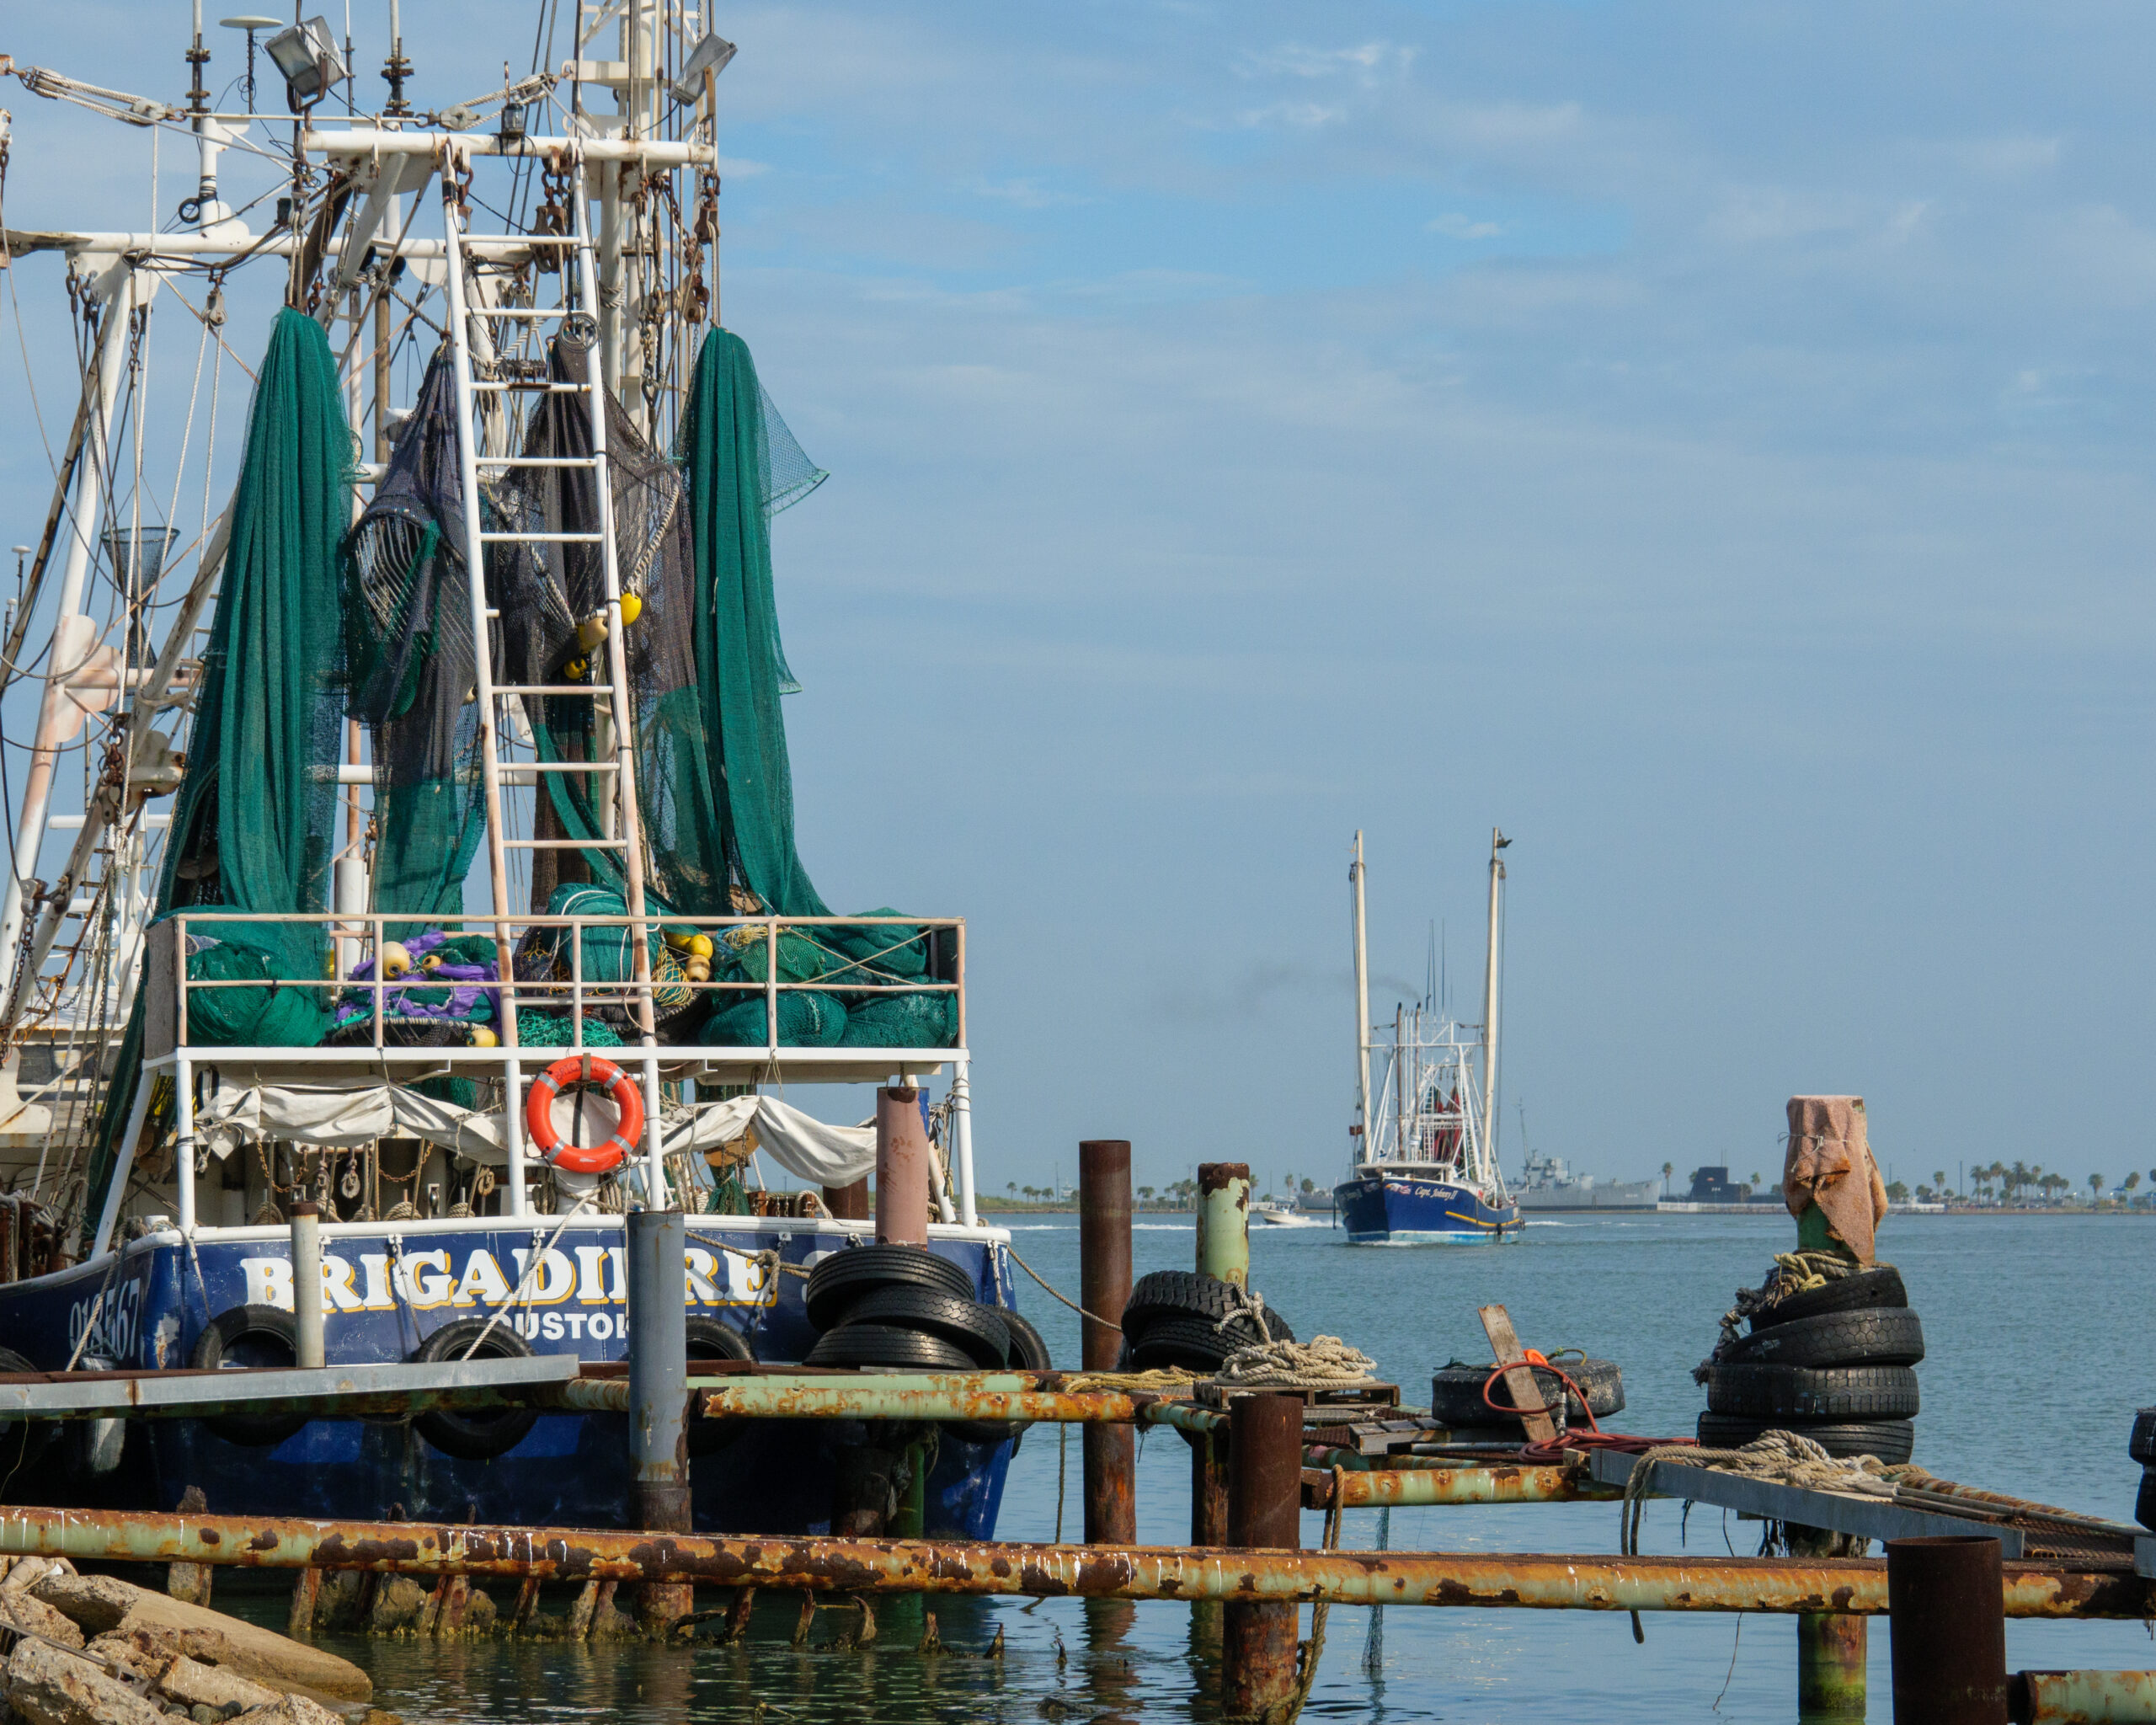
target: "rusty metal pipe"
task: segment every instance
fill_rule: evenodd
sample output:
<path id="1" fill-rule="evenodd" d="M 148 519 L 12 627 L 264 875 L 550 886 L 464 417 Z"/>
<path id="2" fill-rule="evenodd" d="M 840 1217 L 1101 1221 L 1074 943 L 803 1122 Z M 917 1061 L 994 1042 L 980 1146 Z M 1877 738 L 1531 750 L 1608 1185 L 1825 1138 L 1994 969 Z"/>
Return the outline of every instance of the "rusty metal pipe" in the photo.
<path id="1" fill-rule="evenodd" d="M 1621 1489 L 1598 1485 L 1582 1471 L 1563 1467 L 1508 1465 L 1491 1467 L 1465 1466 L 1412 1470 L 1375 1470 L 1347 1473 L 1339 1484 L 1339 1501 L 1343 1508 L 1529 1503 L 1609 1500 L 1622 1498 Z M 1304 1474 L 1306 1508 L 1326 1508 L 1332 1502 L 1334 1482 L 1330 1475 L 1312 1471 Z"/>
<path id="2" fill-rule="evenodd" d="M 2009 1680 L 2009 1717 L 2015 1725 L 2150 1725 L 2156 1721 L 2156 1671 L 2033 1670 L 2014 1673 Z"/>
<path id="3" fill-rule="evenodd" d="M 1230 1405 L 1228 1539 L 1237 1548 L 1294 1551 L 1300 1548 L 1301 1469 L 1304 1404 L 1299 1397 L 1254 1394 L 1236 1397 Z M 1223 1701 L 1229 1718 L 1263 1719 L 1282 1706 L 1294 1689 L 1299 1611 L 1294 1603 L 1237 1599 L 1228 1605 L 1223 1622 Z"/>
<path id="4" fill-rule="evenodd" d="M 668 1579 L 817 1591 L 1190 1599 L 1326 1600 L 1336 1604 L 1788 1614 L 1817 1610 L 1880 1616 L 1889 1609 L 1886 1566 L 1876 1560 L 1694 1559 L 1685 1557 L 1609 1557 L 1543 1554 L 1264 1551 L 1193 1548 L 651 1535 L 643 1532 L 75 1510 L 0 1506 L 0 1555 L 63 1555 L 77 1560 L 345 1568 L 430 1576 L 460 1573 L 562 1579 Z M 2076 1572 L 2019 1563 L 2005 1566 L 2001 1594 L 2009 1617 L 2143 1620 L 2156 1609 L 2156 1588 L 2130 1573 Z"/>
<path id="5" fill-rule="evenodd" d="M 877 1419 L 912 1421 L 1019 1419 L 1079 1423 L 1129 1423 L 1146 1416 L 1147 1397 L 1120 1392 L 1030 1390 L 1032 1377 L 1018 1373 L 884 1375 L 859 1378 L 835 1375 L 696 1375 L 691 1372 L 689 1387 L 704 1393 L 706 1414 L 714 1418 Z M 618 1380 L 581 1380 L 546 1387 L 532 1397 L 573 1412 L 625 1413 L 627 1386 Z"/>
<path id="6" fill-rule="evenodd" d="M 1246 1288 L 1248 1281 L 1248 1208 L 1251 1179 L 1247 1163 L 1211 1163 L 1200 1165 L 1198 1170 L 1199 1196 L 1196 1222 L 1197 1271 Z"/>
<path id="7" fill-rule="evenodd" d="M 1130 1144 L 1123 1140 L 1086 1140 L 1079 1146 L 1081 1230 L 1081 1305 L 1093 1316 L 1081 1317 L 1083 1366 L 1089 1370 L 1113 1371 L 1123 1340 L 1119 1323 L 1132 1284 Z M 1092 1424 L 1082 1434 L 1085 1538 L 1088 1544 L 1130 1544 L 1136 1539 L 1135 1493 L 1136 1432 L 1127 1425 Z"/>
<path id="8" fill-rule="evenodd" d="M 920 1090 L 911 1087 L 878 1087 L 875 1117 L 877 1155 L 874 1226 L 878 1242 L 926 1245 L 931 1194 L 932 1154 L 920 1108 Z"/>
<path id="9" fill-rule="evenodd" d="M 2008 1725 L 2004 1613 L 1992 1604 L 2002 1597 L 2001 1544 L 1995 1537 L 1951 1535 L 1887 1541 L 1885 1547 L 1890 1600 L 1894 1725 Z"/>

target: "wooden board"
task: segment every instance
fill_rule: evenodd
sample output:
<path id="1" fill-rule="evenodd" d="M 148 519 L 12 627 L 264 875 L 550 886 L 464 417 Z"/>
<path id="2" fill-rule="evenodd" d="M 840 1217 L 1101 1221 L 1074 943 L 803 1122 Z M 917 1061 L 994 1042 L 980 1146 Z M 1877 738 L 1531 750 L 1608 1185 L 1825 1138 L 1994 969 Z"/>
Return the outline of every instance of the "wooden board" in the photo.
<path id="1" fill-rule="evenodd" d="M 1478 1308 L 1478 1316 L 1498 1362 L 1522 1360 L 1523 1350 L 1506 1308 L 1501 1304 Z M 1536 1382 L 1532 1368 L 1523 1362 L 1507 1370 L 1504 1379 L 1515 1407 L 1524 1410 L 1541 1408 L 1543 1391 Z M 1548 1413 L 1523 1412 L 1520 1417 L 1530 1442 L 1552 1442 L 1556 1434 L 1554 1421 Z"/>

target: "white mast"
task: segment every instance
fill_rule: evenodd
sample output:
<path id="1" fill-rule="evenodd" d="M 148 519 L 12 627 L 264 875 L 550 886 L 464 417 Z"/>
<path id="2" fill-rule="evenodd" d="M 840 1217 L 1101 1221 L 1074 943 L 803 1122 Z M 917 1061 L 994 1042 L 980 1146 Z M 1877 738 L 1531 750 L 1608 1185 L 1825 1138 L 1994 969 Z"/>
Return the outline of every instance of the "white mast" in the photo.
<path id="1" fill-rule="evenodd" d="M 1370 1039 L 1367 974 L 1367 955 L 1362 834 L 1358 829 L 1355 834 L 1353 857 L 1350 872 L 1353 898 L 1358 1076 L 1358 1120 L 1363 1136 L 1362 1151 L 1356 1159 L 1362 1162 L 1374 1155 L 1369 1137 L 1371 1118 L 1369 1050 Z"/>
<path id="2" fill-rule="evenodd" d="M 1500 852 L 1511 843 L 1498 829 L 1493 828 L 1491 857 L 1484 1018 L 1483 1115 L 1481 1151 L 1489 1170 L 1497 1166 L 1497 1145 L 1498 1060 L 1501 884 L 1506 875 Z"/>

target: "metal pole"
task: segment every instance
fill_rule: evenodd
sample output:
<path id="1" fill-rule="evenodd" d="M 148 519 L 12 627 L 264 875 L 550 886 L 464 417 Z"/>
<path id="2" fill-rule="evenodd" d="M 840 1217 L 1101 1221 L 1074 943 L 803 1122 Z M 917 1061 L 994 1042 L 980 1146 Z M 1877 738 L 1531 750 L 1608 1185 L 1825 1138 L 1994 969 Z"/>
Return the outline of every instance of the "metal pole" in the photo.
<path id="1" fill-rule="evenodd" d="M 878 1242 L 926 1245 L 931 1194 L 931 1154 L 919 1105 L 920 1090 L 909 1086 L 878 1087 L 876 1114 L 877 1151 L 875 1204 L 876 1236 Z"/>
<path id="2" fill-rule="evenodd" d="M 1242 1549 L 1297 1550 L 1300 1546 L 1300 1476 L 1304 1405 L 1298 1397 L 1253 1394 L 1231 1402 L 1227 1544 Z M 1263 1717 L 1288 1698 L 1295 1680 L 1298 1609 L 1294 1603 L 1237 1601 L 1229 1604 L 1224 1618 L 1223 1703 L 1228 1717 L 1239 1719 Z"/>
<path id="3" fill-rule="evenodd" d="M 686 1220 L 681 1211 L 646 1210 L 630 1212 L 627 1219 L 631 1448 L 638 1525 L 652 1533 L 688 1533 L 691 1528 L 691 1492 L 686 1441 Z M 687 1584 L 646 1582 L 638 1589 L 638 1616 L 647 1627 L 670 1625 L 693 1609 L 693 1588 Z"/>
<path id="4" fill-rule="evenodd" d="M 174 1084 L 175 1124 L 175 1159 L 178 1183 L 179 1225 L 184 1236 L 191 1236 L 198 1225 L 199 1199 L 195 1167 L 196 1152 L 191 1062 L 183 1059 L 175 1061 Z M 138 1099 L 147 1099 L 155 1085 L 145 1076 L 138 1077 Z"/>
<path id="5" fill-rule="evenodd" d="M 1505 868 L 1500 853 L 1510 842 L 1494 827 L 1491 857 L 1484 1018 L 1483 1107 L 1482 1152 L 1490 1172 L 1494 1172 L 1497 1164 L 1497 1145 L 1499 1022 L 1499 992 L 1501 916 L 1501 884 L 1505 878 Z"/>
<path id="6" fill-rule="evenodd" d="M 952 1132 L 959 1189 L 960 1221 L 967 1227 L 978 1227 L 970 1114 L 969 1060 L 955 1060 L 950 1093 Z M 963 994 L 959 996 L 963 1008 Z"/>
<path id="7" fill-rule="evenodd" d="M 1886 1541 L 1894 1725 L 2005 1725 L 2008 1718 L 2000 1541 L 1987 1535 L 1907 1538 Z"/>
<path id="8" fill-rule="evenodd" d="M 129 266 L 107 301 L 95 357 L 95 410 L 88 430 L 74 506 L 65 530 L 68 537 L 53 638 L 56 649 L 72 639 L 77 653 L 89 645 L 91 635 L 75 636 L 63 627 L 81 613 L 83 595 L 102 510 L 113 410 L 129 350 L 130 326 L 138 300 L 138 272 Z M 72 703 L 64 681 L 79 665 L 55 661 L 42 668 L 47 676 L 15 834 L 13 863 L 0 899 L 0 961 L 13 964 L 25 914 L 25 883 L 35 875 L 49 814 L 51 782 Z M 153 274 L 146 279 L 152 292 L 157 280 Z"/>
<path id="9" fill-rule="evenodd" d="M 1118 1322 L 1130 1295 L 1132 1276 L 1130 1146 L 1126 1140 L 1086 1140 L 1079 1146 L 1081 1252 L 1081 1304 L 1091 1316 L 1081 1317 L 1083 1368 L 1089 1371 L 1114 1371 L 1123 1340 Z M 1135 1544 L 1135 1489 L 1136 1430 L 1130 1425 L 1088 1425 L 1082 1433 L 1085 1537 L 1088 1544 Z"/>
<path id="10" fill-rule="evenodd" d="M 1198 1171 L 1199 1197 L 1196 1226 L 1197 1268 L 1198 1273 L 1246 1288 L 1248 1278 L 1248 1205 L 1251 1170 L 1246 1163 L 1202 1163 Z"/>
<path id="11" fill-rule="evenodd" d="M 320 1245 L 320 1204 L 305 1199 L 292 1202 L 289 1213 L 293 1305 L 296 1335 L 296 1364 L 302 1368 L 322 1368 L 325 1364 L 323 1264 Z"/>
<path id="12" fill-rule="evenodd" d="M 1361 1160 L 1375 1154 L 1369 1143 L 1370 1097 L 1369 1054 L 1370 1038 L 1368 987 L 1368 968 L 1362 832 L 1358 829 L 1354 839 L 1354 855 L 1350 871 L 1353 905 L 1354 948 L 1358 1123 L 1363 1140 Z"/>
<path id="13" fill-rule="evenodd" d="M 1867 1688 L 1868 1622 L 1863 1616 L 1828 1613 L 1805 1613 L 1797 1621 L 1798 1674 L 1798 1717 L 1807 1725 L 1833 1721 L 1863 1721 L 1866 1715 Z"/>

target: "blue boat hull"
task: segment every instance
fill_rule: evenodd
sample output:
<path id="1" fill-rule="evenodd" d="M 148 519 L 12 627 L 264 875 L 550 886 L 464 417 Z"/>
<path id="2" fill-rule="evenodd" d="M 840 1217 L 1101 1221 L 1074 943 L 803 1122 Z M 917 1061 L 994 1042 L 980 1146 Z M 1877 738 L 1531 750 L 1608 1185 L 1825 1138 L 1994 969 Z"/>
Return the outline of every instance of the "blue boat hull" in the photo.
<path id="1" fill-rule="evenodd" d="M 55 1506 L 173 1509 L 192 1485 L 216 1513 L 601 1526 L 628 1525 L 631 1482 L 623 1416 L 542 1415 L 516 1447 L 488 1461 L 461 1460 L 436 1450 L 407 1421 L 315 1420 L 272 1448 L 232 1444 L 196 1420 L 130 1421 L 118 1466 L 93 1473 L 88 1424 L 69 1425 L 29 1467 L 15 1468 L 21 1439 L 0 1432 L 0 1500 Z M 96 1312 L 80 1364 L 142 1370 L 189 1366 L 211 1318 L 245 1304 L 291 1306 L 290 1245 L 280 1230 L 260 1229 L 257 1238 L 202 1237 L 192 1251 L 172 1231 L 132 1242 L 121 1256 L 0 1288 L 0 1338 L 40 1370 L 64 1369 Z M 325 1349 L 328 1363 L 406 1360 L 436 1327 L 499 1310 L 552 1230 L 485 1218 L 452 1229 L 407 1222 L 398 1232 L 326 1233 Z M 691 1466 L 695 1528 L 712 1533 L 813 1534 L 829 1531 L 840 1421 L 757 1421 Z M 800 1360 L 814 1342 L 798 1274 L 766 1276 L 759 1252 L 795 1267 L 846 1244 L 845 1236 L 797 1221 L 779 1231 L 743 1219 L 691 1218 L 688 1309 L 736 1327 L 764 1362 Z M 543 1260 L 526 1300 L 506 1317 L 536 1352 L 610 1361 L 626 1358 L 627 1322 L 622 1229 L 616 1225 L 567 1232 Z M 964 1442 L 944 1432 L 929 1482 L 928 1533 L 978 1540 L 992 1538 L 1012 1445 Z M 1012 1304 L 1003 1252 L 979 1237 L 933 1242 L 933 1249 L 967 1270 L 984 1302 Z"/>
<path id="2" fill-rule="evenodd" d="M 1480 1244 L 1513 1236 L 1523 1224 L 1517 1204 L 1492 1205 L 1473 1188 L 1449 1180 L 1392 1171 L 1358 1176 L 1334 1188 L 1336 1214 L 1351 1244 Z"/>

